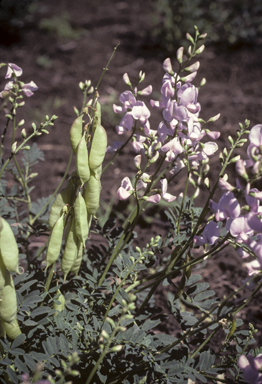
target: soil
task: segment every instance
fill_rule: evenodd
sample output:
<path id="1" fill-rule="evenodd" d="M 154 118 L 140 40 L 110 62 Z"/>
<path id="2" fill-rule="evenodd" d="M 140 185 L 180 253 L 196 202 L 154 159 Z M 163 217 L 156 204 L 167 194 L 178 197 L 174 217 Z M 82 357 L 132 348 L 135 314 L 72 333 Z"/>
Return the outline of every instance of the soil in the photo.
<path id="1" fill-rule="evenodd" d="M 27 83 L 33 80 L 39 88 L 32 98 L 26 99 L 26 112 L 21 112 L 20 118 L 25 118 L 28 130 L 34 120 L 38 125 L 45 116 L 55 114 L 59 116 L 49 134 L 40 137 L 35 140 L 45 156 L 45 161 L 38 164 L 34 170 L 39 174 L 35 179 L 33 196 L 37 198 L 50 195 L 58 185 L 65 171 L 70 152 L 69 130 L 75 117 L 73 106 L 81 108 L 82 96 L 78 83 L 89 78 L 95 86 L 116 45 L 120 43 L 99 88 L 100 99 L 103 111 L 102 122 L 108 133 L 109 143 L 119 140 L 114 128 L 120 117 L 112 112 L 112 103 L 118 103 L 119 94 L 127 89 L 122 79 L 122 75 L 127 72 L 134 83 L 140 70 L 146 73 L 144 85 L 152 84 L 154 91 L 152 98 L 156 99 L 159 95 L 163 73 L 162 61 L 169 56 L 175 64 L 175 53 L 166 52 L 159 42 L 150 36 L 150 11 L 151 3 L 147 0 L 140 1 L 102 0 L 90 1 L 80 0 L 57 2 L 48 0 L 39 3 L 34 12 L 26 17 L 16 28 L 0 35 L 0 61 L 15 63 L 24 69 L 22 80 Z M 200 91 L 201 117 L 207 119 L 221 112 L 221 118 L 213 124 L 212 129 L 221 131 L 221 136 L 218 141 L 220 148 L 229 147 L 227 136 L 235 137 L 239 122 L 249 119 L 252 126 L 262 122 L 262 75 L 261 58 L 262 42 L 257 40 L 256 44 L 228 48 L 209 45 L 199 58 L 201 65 L 194 83 L 198 85 L 204 76 L 208 82 Z M 203 266 L 203 277 L 220 296 L 231 292 L 248 276 L 240 258 L 232 248 L 226 253 L 218 255 Z M 129 147 L 102 176 L 102 198 L 104 215 L 107 207 L 111 205 L 121 213 L 125 213 L 126 205 L 117 203 L 116 192 L 124 176 L 131 177 L 134 173 L 133 159 L 134 153 Z M 40 27 L 42 20 L 62 16 L 68 13 L 73 31 L 79 31 L 81 36 L 65 38 Z M 259 331 L 257 337 L 258 343 L 262 343 L 261 323 L 262 311 L 260 305 L 262 292 L 259 292 L 253 302 L 239 314 L 246 324 L 251 321 Z M 164 224 L 161 217 L 153 211 L 150 217 L 146 215 L 138 228 L 144 239 L 156 235 L 164 230 Z M 219 173 L 218 155 L 211 162 L 211 180 Z M 184 179 L 180 179 L 174 191 L 168 191 L 175 194 L 180 192 Z M 163 290 L 157 294 L 158 305 L 163 301 Z M 233 167 L 229 172 L 234 185 L 235 172 Z M 151 125 L 155 130 L 159 121 L 154 118 Z M 238 153 L 245 157 L 245 149 L 241 148 Z M 5 83 L 2 71 L 1 90 Z M 7 137 L 6 152 L 9 147 Z M 75 170 L 72 164 L 70 172 Z M 201 203 L 202 195 L 197 202 Z M 170 331 L 173 326 L 170 320 Z"/>

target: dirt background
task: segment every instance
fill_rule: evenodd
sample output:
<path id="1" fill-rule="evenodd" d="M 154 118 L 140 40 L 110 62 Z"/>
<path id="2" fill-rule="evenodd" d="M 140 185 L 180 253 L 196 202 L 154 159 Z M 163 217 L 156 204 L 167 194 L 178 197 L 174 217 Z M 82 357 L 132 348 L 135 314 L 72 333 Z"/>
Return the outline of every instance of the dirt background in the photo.
<path id="1" fill-rule="evenodd" d="M 15 63 L 23 68 L 24 73 L 21 79 L 26 83 L 32 80 L 40 87 L 33 97 L 26 99 L 26 108 L 19 116 L 26 119 L 25 127 L 29 130 L 32 122 L 40 123 L 46 114 L 59 116 L 49 135 L 44 135 L 35 140 L 45 155 L 45 161 L 34 168 L 39 174 L 35 181 L 34 198 L 43 197 L 52 193 L 62 178 L 70 153 L 69 130 L 75 116 L 73 107 L 82 108 L 82 94 L 78 87 L 79 82 L 89 78 L 95 86 L 115 46 L 120 42 L 119 46 L 99 89 L 103 111 L 102 122 L 107 130 L 110 144 L 119 138 L 115 132 L 115 126 L 120 120 L 120 116 L 112 113 L 112 104 L 117 103 L 120 93 L 127 89 L 121 77 L 126 71 L 132 80 L 136 79 L 140 70 L 146 73 L 144 85 L 152 84 L 154 92 L 151 97 L 155 99 L 159 98 L 161 82 L 163 74 L 162 61 L 169 56 L 175 64 L 175 53 L 166 52 L 159 42 L 153 39 L 150 33 L 150 2 L 146 0 L 140 1 L 97 0 L 91 1 L 80 0 L 57 2 L 48 0 L 40 2 L 33 14 L 29 15 L 15 28 L 3 31 L 0 35 L 0 61 Z M 218 141 L 221 147 L 228 145 L 227 137 L 230 133 L 234 138 L 239 122 L 249 119 L 252 126 L 262 122 L 262 42 L 258 40 L 253 44 L 228 48 L 209 45 L 199 59 L 201 64 L 194 84 L 198 85 L 204 76 L 208 83 L 201 89 L 199 98 L 202 108 L 201 117 L 206 119 L 221 112 L 221 117 L 211 128 L 221 132 L 221 137 Z M 247 275 L 246 270 L 242 265 L 242 261 L 231 248 L 226 254 L 217 256 L 204 266 L 203 276 L 221 297 L 236 288 Z M 133 159 L 134 153 L 128 148 L 103 175 L 102 203 L 104 212 L 109 205 L 117 207 L 116 192 L 124 175 L 131 177 L 134 172 Z M 41 27 L 43 20 L 55 17 L 67 19 L 66 13 L 70 17 L 69 22 L 72 30 L 78 32 L 80 36 L 64 38 Z M 261 291 L 247 309 L 238 314 L 246 322 L 252 322 L 259 330 L 257 339 L 262 343 L 261 330 L 262 309 L 260 305 L 261 299 Z M 150 221 L 145 219 L 141 225 L 143 232 L 143 238 L 157 234 L 163 230 L 164 224 L 156 214 Z M 211 177 L 218 174 L 219 168 L 218 156 L 211 161 Z M 183 182 L 183 178 L 173 190 L 168 191 L 176 195 Z M 151 120 L 151 127 L 155 130 L 161 118 Z M 0 88 L 3 90 L 5 69 L 1 71 Z M 125 207 L 118 204 L 118 209 L 123 211 Z M 8 139 L 5 146 L 8 154 Z M 237 153 L 244 154 L 244 148 Z M 234 177 L 233 167 L 230 175 Z M 75 170 L 72 164 L 71 171 Z"/>

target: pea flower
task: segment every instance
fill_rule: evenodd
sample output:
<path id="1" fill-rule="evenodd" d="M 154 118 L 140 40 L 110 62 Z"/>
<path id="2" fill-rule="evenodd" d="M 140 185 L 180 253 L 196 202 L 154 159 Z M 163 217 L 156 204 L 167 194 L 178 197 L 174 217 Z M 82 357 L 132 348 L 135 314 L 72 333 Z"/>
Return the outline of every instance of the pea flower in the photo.
<path id="1" fill-rule="evenodd" d="M 22 68 L 21 68 L 15 64 L 11 63 L 8 63 L 7 70 L 7 72 L 5 78 L 6 79 L 12 78 L 13 74 L 14 73 L 17 77 L 21 76 L 23 72 Z"/>
<path id="2" fill-rule="evenodd" d="M 122 180 L 121 185 L 117 192 L 118 198 L 121 200 L 125 200 L 130 197 L 131 194 L 133 193 L 134 189 L 129 178 L 127 177 L 126 177 Z"/>
<path id="3" fill-rule="evenodd" d="M 31 97 L 36 90 L 38 90 L 38 88 L 36 84 L 32 81 L 30 83 L 24 84 L 22 85 L 22 89 L 25 94 L 27 97 Z"/>
<path id="4" fill-rule="evenodd" d="M 208 244 L 212 245 L 218 240 L 219 236 L 219 228 L 217 224 L 215 222 L 211 221 L 205 227 L 203 232 L 201 236 L 194 236 L 194 242 L 196 246 L 205 245 L 203 244 Z"/>
<path id="5" fill-rule="evenodd" d="M 255 357 L 248 353 L 247 358 L 245 355 L 241 355 L 238 361 L 238 365 L 243 372 L 244 379 L 245 379 L 248 384 L 261 384 L 262 382 L 262 354 L 260 354 Z"/>

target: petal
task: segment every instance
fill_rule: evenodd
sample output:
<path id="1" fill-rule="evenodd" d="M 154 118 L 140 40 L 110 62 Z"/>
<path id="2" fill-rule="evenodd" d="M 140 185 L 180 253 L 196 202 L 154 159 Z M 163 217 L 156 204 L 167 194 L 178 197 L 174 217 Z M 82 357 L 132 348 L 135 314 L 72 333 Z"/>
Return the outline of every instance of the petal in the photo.
<path id="1" fill-rule="evenodd" d="M 8 63 L 7 72 L 5 78 L 5 79 L 10 78 L 12 77 L 13 73 L 18 77 L 22 75 L 23 71 L 20 67 L 15 64 L 11 63 Z"/>
<path id="2" fill-rule="evenodd" d="M 154 194 L 156 195 L 152 195 L 147 198 L 146 201 L 150 202 L 155 203 L 155 204 L 160 202 L 161 198 L 162 197 L 158 194 Z"/>

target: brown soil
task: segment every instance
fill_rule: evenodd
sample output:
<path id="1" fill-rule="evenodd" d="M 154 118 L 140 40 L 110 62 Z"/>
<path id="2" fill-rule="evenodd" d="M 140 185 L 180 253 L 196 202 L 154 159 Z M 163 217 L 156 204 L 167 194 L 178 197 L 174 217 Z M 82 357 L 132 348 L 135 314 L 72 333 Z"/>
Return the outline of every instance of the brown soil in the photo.
<path id="1" fill-rule="evenodd" d="M 90 1 L 80 0 L 57 2 L 46 0 L 43 4 L 39 1 L 39 6 L 34 14 L 25 20 L 15 34 L 0 36 L 0 61 L 18 64 L 24 71 L 22 79 L 26 84 L 32 80 L 38 85 L 39 89 L 31 99 L 26 99 L 25 118 L 28 130 L 33 120 L 38 124 L 46 114 L 60 116 L 49 134 L 35 140 L 45 155 L 45 161 L 38 165 L 35 170 L 39 174 L 35 181 L 34 197 L 43 197 L 52 193 L 60 181 L 66 167 L 70 152 L 69 129 L 75 117 L 73 106 L 81 108 L 82 96 L 77 83 L 90 78 L 94 86 L 118 42 L 120 44 L 99 89 L 103 111 L 102 122 L 107 130 L 110 144 L 114 140 L 119 140 L 115 132 L 115 126 L 119 120 L 112 112 L 112 104 L 118 102 L 118 97 L 126 88 L 121 76 L 127 71 L 134 82 L 140 70 L 146 73 L 145 86 L 152 84 L 154 91 L 153 98 L 157 98 L 163 74 L 162 61 L 170 55 L 150 37 L 150 26 L 147 9 L 150 5 L 148 1 L 130 1 L 104 0 Z M 234 138 L 239 122 L 249 119 L 252 126 L 262 122 L 262 90 L 261 43 L 251 46 L 240 46 L 234 49 L 220 49 L 209 45 L 200 57 L 201 66 L 195 84 L 198 85 L 203 76 L 207 79 L 207 85 L 201 89 L 199 98 L 202 108 L 201 117 L 206 119 L 220 112 L 222 117 L 211 127 L 222 132 L 219 144 L 221 149 L 228 144 L 227 137 L 230 133 Z M 227 253 L 217 256 L 206 264 L 203 275 L 220 297 L 236 288 L 247 275 L 241 260 L 232 248 Z M 116 192 L 123 177 L 132 175 L 134 171 L 132 150 L 128 148 L 103 175 L 102 199 L 105 207 L 111 204 L 123 211 L 126 206 L 117 203 Z M 77 39 L 63 39 L 39 27 L 39 22 L 45 18 L 63 15 L 66 11 L 70 16 L 73 29 L 81 29 L 84 33 Z M 259 329 L 258 340 L 262 342 L 261 331 L 262 312 L 259 304 L 261 300 L 261 291 L 250 305 L 247 310 L 243 310 L 240 315 L 245 322 L 252 322 Z M 147 216 L 141 225 L 145 239 L 163 231 L 163 224 L 160 217 L 156 215 L 150 223 Z M 219 163 L 217 155 L 211 162 L 211 178 L 219 172 Z M 4 85 L 3 72 L 1 76 L 1 90 Z M 157 127 L 158 122 L 150 121 L 153 128 Z M 236 176 L 232 167 L 231 177 Z M 157 298 L 161 306 L 161 294 Z M 238 153 L 244 154 L 244 150 L 240 149 Z M 171 54 L 174 63 L 175 54 Z M 179 187 L 184 183 L 180 180 Z M 72 164 L 71 171 L 75 168 Z"/>

